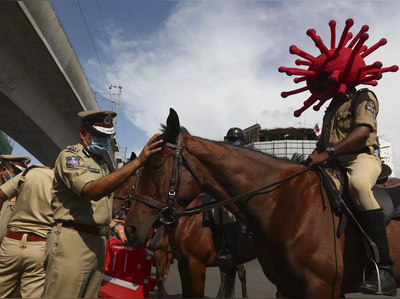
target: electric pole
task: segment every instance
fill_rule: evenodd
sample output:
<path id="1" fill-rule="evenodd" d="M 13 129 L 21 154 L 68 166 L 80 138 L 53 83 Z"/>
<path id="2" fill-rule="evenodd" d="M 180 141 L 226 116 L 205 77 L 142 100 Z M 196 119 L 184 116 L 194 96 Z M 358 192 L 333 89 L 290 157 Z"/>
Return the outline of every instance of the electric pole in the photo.
<path id="1" fill-rule="evenodd" d="M 116 111 L 117 115 L 114 119 L 114 125 L 116 128 L 117 120 L 118 112 L 120 101 L 121 94 L 122 88 L 122 86 L 120 86 L 110 85 L 109 89 L 116 88 L 120 89 L 118 91 L 118 96 L 116 106 Z"/>

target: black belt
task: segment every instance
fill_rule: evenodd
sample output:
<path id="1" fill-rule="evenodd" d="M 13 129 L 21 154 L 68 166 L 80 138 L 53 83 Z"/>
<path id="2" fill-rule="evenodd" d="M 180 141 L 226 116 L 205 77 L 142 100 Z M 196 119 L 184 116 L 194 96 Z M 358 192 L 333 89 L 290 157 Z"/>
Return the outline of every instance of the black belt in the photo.
<path id="1" fill-rule="evenodd" d="M 371 152 L 370 147 L 366 146 L 358 150 L 354 151 L 347 152 L 342 154 L 337 155 L 338 157 L 346 155 L 350 155 L 357 154 L 366 153 L 371 154 Z"/>

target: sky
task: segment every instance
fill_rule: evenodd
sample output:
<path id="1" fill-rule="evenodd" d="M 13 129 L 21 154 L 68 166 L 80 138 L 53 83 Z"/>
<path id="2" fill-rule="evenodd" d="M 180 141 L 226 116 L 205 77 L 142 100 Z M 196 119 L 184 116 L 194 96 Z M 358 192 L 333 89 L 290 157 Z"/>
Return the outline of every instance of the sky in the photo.
<path id="1" fill-rule="evenodd" d="M 400 63 L 398 53 L 400 49 L 400 4 L 396 1 L 171 1 L 96 1 L 79 1 L 55 1 L 51 2 L 73 48 L 91 87 L 99 101 L 100 108 L 116 110 L 115 104 L 103 99 L 117 100 L 117 89 L 108 90 L 109 84 L 123 86 L 117 124 L 117 137 L 120 145 L 128 148 L 128 157 L 131 151 L 139 153 L 147 141 L 165 122 L 171 107 L 177 111 L 181 125 L 186 127 L 192 135 L 218 140 L 222 140 L 229 128 L 234 126 L 244 128 L 258 123 L 263 128 L 288 127 L 312 127 L 322 119 L 327 103 L 317 112 L 310 108 L 297 118 L 292 115 L 310 95 L 309 91 L 285 98 L 280 95 L 282 91 L 288 91 L 305 86 L 304 82 L 295 85 L 293 78 L 277 71 L 280 66 L 297 67 L 293 61 L 301 57 L 289 54 L 289 46 L 294 45 L 316 57 L 321 54 L 305 31 L 313 27 L 326 45 L 330 48 L 330 20 L 336 20 L 337 44 L 347 18 L 353 18 L 355 23 L 350 30 L 355 36 L 364 24 L 370 25 L 369 38 L 365 44 L 370 47 L 384 37 L 388 40 L 387 44 L 364 59 L 368 65 L 380 60 L 385 67 Z M 395 167 L 400 172 L 400 135 L 396 122 L 400 108 L 396 94 L 400 73 L 384 73 L 378 85 L 370 88 L 378 95 L 380 107 L 378 118 L 378 135 L 392 142 Z M 23 149 L 17 145 L 13 154 L 23 153 Z M 85 22 L 93 39 L 92 44 Z M 124 157 L 123 147 L 120 154 Z"/>

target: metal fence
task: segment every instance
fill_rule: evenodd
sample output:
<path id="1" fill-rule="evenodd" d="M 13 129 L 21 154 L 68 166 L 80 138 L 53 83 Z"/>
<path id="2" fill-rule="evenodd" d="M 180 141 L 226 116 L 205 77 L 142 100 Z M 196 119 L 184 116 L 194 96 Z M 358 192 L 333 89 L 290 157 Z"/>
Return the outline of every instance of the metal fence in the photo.
<path id="1" fill-rule="evenodd" d="M 281 158 L 285 157 L 289 159 L 292 158 L 293 154 L 297 153 L 298 154 L 302 154 L 306 156 L 310 155 L 316 146 L 316 140 L 279 140 L 275 141 L 256 142 L 245 145 L 248 148 L 261 151 Z"/>

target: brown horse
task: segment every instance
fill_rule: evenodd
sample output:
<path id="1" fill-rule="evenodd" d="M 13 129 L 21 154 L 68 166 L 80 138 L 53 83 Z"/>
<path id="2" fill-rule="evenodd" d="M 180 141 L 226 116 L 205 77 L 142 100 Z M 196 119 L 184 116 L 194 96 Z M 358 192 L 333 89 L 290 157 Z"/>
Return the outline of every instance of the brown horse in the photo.
<path id="1" fill-rule="evenodd" d="M 158 249 L 153 251 L 156 271 L 156 277 L 158 293 L 158 298 L 167 298 L 168 295 L 165 289 L 164 283 L 167 278 L 169 273 L 170 265 L 173 259 L 170 249 L 168 239 L 166 239 Z M 132 197 L 134 193 L 135 188 L 137 185 L 140 171 L 139 171 L 127 179 L 114 193 L 113 206 L 113 218 L 124 219 L 126 216 L 125 211 L 129 209 Z M 148 240 L 153 233 L 153 229 L 150 229 L 148 233 Z M 131 159 L 135 159 L 134 158 L 132 153 Z"/>
<path id="2" fill-rule="evenodd" d="M 360 232 L 351 224 L 347 225 L 346 232 L 339 238 L 335 237 L 339 221 L 329 208 L 324 209 L 319 175 L 305 166 L 282 160 L 260 152 L 194 137 L 181 132 L 178 114 L 171 108 L 167 123 L 167 130 L 160 136 L 164 141 L 162 150 L 150 158 L 145 165 L 142 174 L 142 180 L 134 199 L 147 203 L 136 207 L 126 225 L 125 229 L 129 242 L 135 246 L 141 246 L 148 230 L 155 222 L 168 216 L 176 216 L 175 208 L 180 213 L 202 191 L 222 201 L 244 194 L 303 171 L 292 179 L 227 205 L 230 211 L 248 223 L 254 234 L 257 256 L 267 278 L 277 286 L 277 295 L 284 297 L 338 297 L 342 294 L 355 292 L 361 279 L 365 258 L 365 251 Z M 399 222 L 393 220 L 387 227 L 392 259 L 395 261 L 394 270 L 397 284 L 400 282 L 400 246 L 399 242 L 400 228 Z M 327 193 L 322 188 L 325 199 Z"/>
<path id="3" fill-rule="evenodd" d="M 158 295 L 161 299 L 167 297 L 167 293 L 164 286 L 166 275 L 164 278 L 164 271 L 168 271 L 173 255 L 178 261 L 178 266 L 181 280 L 183 297 L 204 297 L 205 280 L 203 276 L 205 272 L 206 267 L 213 267 L 217 266 L 217 248 L 222 247 L 222 234 L 215 229 L 211 229 L 207 227 L 202 227 L 202 214 L 198 214 L 181 222 L 176 228 L 168 231 L 168 232 L 158 225 L 159 234 L 164 234 L 162 238 L 154 238 L 157 231 L 150 228 L 144 241 L 148 245 L 148 249 L 154 251 L 155 262 L 156 266 L 156 274 L 158 289 Z M 246 272 L 242 263 L 249 261 L 255 258 L 253 241 L 252 238 L 240 237 L 242 250 L 236 259 L 237 262 L 235 268 L 220 268 L 221 282 L 217 298 L 233 296 L 235 274 L 237 270 L 241 285 L 243 298 L 247 298 L 246 276 Z M 119 218 L 125 218 L 125 210 L 135 210 L 138 203 L 133 202 L 130 208 L 128 203 L 134 192 L 138 185 L 140 175 L 140 171 L 128 179 L 114 194 L 114 203 L 113 207 L 114 215 L 119 215 Z M 198 197 L 193 201 L 192 205 L 197 205 L 201 203 L 202 198 Z M 129 222 L 129 213 L 125 221 Z M 171 253 L 167 256 L 169 249 Z"/>

